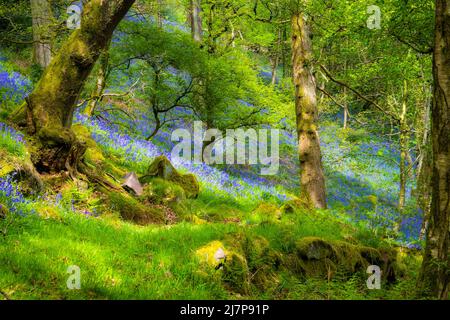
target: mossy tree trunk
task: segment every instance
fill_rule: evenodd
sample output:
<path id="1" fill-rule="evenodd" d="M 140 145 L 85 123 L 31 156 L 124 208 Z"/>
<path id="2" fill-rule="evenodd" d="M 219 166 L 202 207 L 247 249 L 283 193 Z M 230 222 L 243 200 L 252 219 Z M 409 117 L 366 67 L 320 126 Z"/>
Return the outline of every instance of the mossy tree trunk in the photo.
<path id="1" fill-rule="evenodd" d="M 316 208 L 326 208 L 326 202 L 325 181 L 322 168 L 320 144 L 317 126 L 318 120 L 318 115 L 315 80 L 312 71 L 312 46 L 308 27 L 305 17 L 303 13 L 297 13 L 292 16 L 292 51 L 293 79 L 295 87 L 295 100 L 298 140 L 299 150 L 301 190 L 303 196 L 307 197 Z"/>
<path id="2" fill-rule="evenodd" d="M 87 78 L 100 55 L 106 48 L 116 27 L 136 0 L 92 0 L 85 4 L 80 29 L 74 31 L 62 46 L 45 71 L 39 82 L 22 107 L 12 118 L 19 125 L 26 126 L 29 134 L 37 137 L 36 141 L 37 146 L 32 158 L 37 169 L 42 172 L 58 172 L 64 170 L 71 172 L 76 171 L 76 165 L 84 153 L 86 147 L 76 139 L 75 135 L 70 128 L 77 100 Z"/>
<path id="3" fill-rule="evenodd" d="M 435 84 L 432 111 L 432 127 L 431 132 L 433 156 L 432 201 L 427 230 L 426 245 L 420 279 L 420 286 L 422 293 L 431 293 L 439 299 L 448 299 L 450 271 L 449 250 L 450 220 L 450 0 L 436 0 L 436 18 L 435 43 L 433 65 L 433 72 Z"/>

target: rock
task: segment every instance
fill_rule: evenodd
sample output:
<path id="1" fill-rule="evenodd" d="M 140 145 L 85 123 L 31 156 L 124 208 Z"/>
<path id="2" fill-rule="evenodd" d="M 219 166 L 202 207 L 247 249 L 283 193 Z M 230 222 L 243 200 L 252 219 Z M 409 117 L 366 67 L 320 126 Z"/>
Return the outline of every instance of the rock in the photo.
<path id="1" fill-rule="evenodd" d="M 202 263 L 210 268 L 210 270 L 220 270 L 224 272 L 221 275 L 224 282 L 232 291 L 245 295 L 249 293 L 250 287 L 250 274 L 246 258 L 241 254 L 237 252 L 225 249 L 224 244 L 220 241 L 213 241 L 202 247 L 197 250 L 196 254 Z"/>
<path id="2" fill-rule="evenodd" d="M 177 171 L 173 166 L 169 160 L 164 156 L 159 156 L 151 163 L 147 171 L 146 175 L 139 179 L 141 183 L 146 184 L 150 182 L 152 178 L 161 178 L 165 180 L 170 181 L 182 187 L 185 191 L 186 197 L 191 198 L 197 198 L 199 191 L 199 184 L 196 177 L 192 174 L 182 174 Z"/>
<path id="3" fill-rule="evenodd" d="M 345 241 L 328 241 L 315 237 L 308 237 L 300 239 L 296 243 L 295 254 L 288 257 L 285 262 L 288 267 L 302 274 L 307 277 L 312 277 L 316 276 L 330 279 L 338 270 L 341 275 L 351 276 L 356 272 L 366 272 L 368 265 L 376 265 L 381 268 L 383 279 L 389 282 L 395 281 L 397 270 L 397 251 L 393 249 L 389 249 L 385 248 L 379 249 L 361 246 Z"/>
<path id="4" fill-rule="evenodd" d="M 243 256 L 235 252 L 231 252 L 227 258 L 227 260 L 224 264 L 224 268 L 223 279 L 225 283 L 229 286 L 232 291 L 245 295 L 248 295 L 250 291 L 250 283 L 251 283 L 249 270 L 246 258 Z"/>
<path id="5" fill-rule="evenodd" d="M 145 205 L 140 202 L 134 198 L 130 195 L 124 192 L 109 192 L 107 201 L 111 209 L 119 213 L 124 220 L 131 221 L 139 225 L 143 225 L 163 223 L 166 221 L 166 216 L 167 212 L 162 208 L 158 206 L 150 205 Z"/>
<path id="6" fill-rule="evenodd" d="M 311 237 L 307 237 L 298 241 L 296 245 L 297 254 L 302 258 L 305 258 L 309 260 L 319 260 L 332 257 L 334 252 L 333 253 L 333 248 L 330 244 L 319 238 Z"/>
<path id="7" fill-rule="evenodd" d="M 142 198 L 146 201 L 156 204 L 168 205 L 181 202 L 186 199 L 186 197 L 184 189 L 178 185 L 168 181 L 158 178 L 153 178 L 150 183 L 143 188 L 143 194 Z"/>
<path id="8" fill-rule="evenodd" d="M 134 172 L 132 172 L 126 174 L 123 180 L 122 186 L 125 190 L 133 192 L 138 196 L 141 196 L 143 193 L 143 188 L 137 176 Z"/>
<path id="9" fill-rule="evenodd" d="M 0 203 L 0 219 L 5 219 L 9 213 L 9 211 L 6 206 Z"/>

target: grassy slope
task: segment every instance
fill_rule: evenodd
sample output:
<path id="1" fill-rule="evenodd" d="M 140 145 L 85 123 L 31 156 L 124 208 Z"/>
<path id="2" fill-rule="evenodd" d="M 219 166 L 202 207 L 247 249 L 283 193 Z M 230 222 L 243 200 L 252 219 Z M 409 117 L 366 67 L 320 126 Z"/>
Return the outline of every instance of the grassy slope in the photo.
<path id="1" fill-rule="evenodd" d="M 60 215 L 61 220 L 45 219 L 38 217 L 16 218 L 13 224 L 6 228 L 7 232 L 0 240 L 0 289 L 13 299 L 107 299 L 231 299 L 237 296 L 227 289 L 220 277 L 220 272 L 208 268 L 205 272 L 194 251 L 214 240 L 219 240 L 234 239 L 244 234 L 250 237 L 261 236 L 269 240 L 271 248 L 281 253 L 289 251 L 297 239 L 307 236 L 320 236 L 326 239 L 340 239 L 351 231 L 348 227 L 319 214 L 315 217 L 305 215 L 294 218 L 285 218 L 282 222 L 247 226 L 217 223 L 198 225 L 184 222 L 173 226 L 159 226 L 139 227 L 114 220 L 91 218 L 71 213 Z M 369 292 L 365 287 L 365 276 L 361 272 L 348 281 L 311 279 L 303 279 L 285 271 L 279 271 L 280 281 L 263 292 L 254 287 L 248 298 L 352 299 L 381 298 L 408 298 L 414 286 L 413 276 L 418 263 L 411 260 L 412 274 L 388 290 Z M 82 285 L 80 290 L 71 291 L 66 288 L 67 268 L 71 265 L 78 265 L 81 269 Z M 353 234 L 362 240 L 370 238 L 367 234 Z M 0 226 L 4 227 L 5 223 L 0 221 Z"/>
<path id="2" fill-rule="evenodd" d="M 343 219 L 333 217 L 332 212 L 338 216 L 346 214 L 349 208 L 345 205 L 334 210 L 312 214 L 301 213 L 284 217 L 281 222 L 264 221 L 266 217 L 250 214 L 262 199 L 279 205 L 289 194 L 289 185 L 279 188 L 254 179 L 254 173 L 243 171 L 232 174 L 206 167 L 191 167 L 187 165 L 186 170 L 195 171 L 201 180 L 203 191 L 198 200 L 190 202 L 191 213 L 211 223 L 199 224 L 185 221 L 172 226 L 157 226 L 139 227 L 123 222 L 112 216 L 96 218 L 82 214 L 83 210 L 93 211 L 99 203 L 89 203 L 90 190 L 78 195 L 73 189 L 66 191 L 60 204 L 55 194 L 28 202 L 18 193 L 9 191 L 10 183 L 4 181 L 0 188 L 0 201 L 15 213 L 5 220 L 0 220 L 0 291 L 14 299 L 26 298 L 39 299 L 109 298 L 168 299 L 184 298 L 203 299 L 232 298 L 237 296 L 226 285 L 218 272 L 205 269 L 195 255 L 196 250 L 214 240 L 223 240 L 226 246 L 233 246 L 233 240 L 243 236 L 252 239 L 260 235 L 269 241 L 271 249 L 281 254 L 290 252 L 298 239 L 307 236 L 317 236 L 331 240 L 342 239 L 351 236 L 362 244 L 376 246 L 382 242 L 364 227 L 356 227 Z M 367 277 L 363 271 L 346 281 L 337 277 L 331 281 L 319 279 L 304 279 L 287 270 L 277 270 L 278 281 L 264 291 L 253 286 L 247 298 L 341 299 L 390 298 L 407 298 L 412 296 L 418 263 L 413 257 L 405 261 L 410 269 L 405 278 L 395 285 L 379 291 L 367 291 L 365 284 Z M 105 154 L 113 154 L 125 169 L 141 172 L 159 149 L 123 132 L 91 126 Z M 16 161 L 24 161 L 27 156 L 16 134 L 7 132 L 2 136 L 0 151 Z M 82 287 L 79 292 L 66 289 L 67 267 L 71 265 L 80 265 L 82 274 Z M 295 168 L 295 163 L 288 163 L 287 171 L 283 172 L 282 179 L 297 179 L 289 170 Z M 361 183 L 348 188 L 346 199 L 355 198 L 355 190 L 360 193 Z M 327 148 L 342 156 L 342 141 L 338 140 L 339 145 Z M 383 188 L 374 179 L 369 195 Z M 239 218 L 240 223 L 221 223 L 228 217 Z M 75 205 L 75 212 L 70 206 L 71 198 L 81 198 Z M 330 189 L 343 185 L 333 178 Z M 338 174 L 345 182 L 350 181 L 348 174 Z M 364 162 L 364 156 L 353 160 L 353 164 Z M 234 178 L 240 174 L 249 175 L 248 179 Z M 381 176 L 390 176 L 389 168 Z M 337 197 L 339 193 L 332 191 L 332 196 Z M 267 194 L 279 195 L 267 198 Z M 360 165 L 354 171 L 362 170 Z"/>

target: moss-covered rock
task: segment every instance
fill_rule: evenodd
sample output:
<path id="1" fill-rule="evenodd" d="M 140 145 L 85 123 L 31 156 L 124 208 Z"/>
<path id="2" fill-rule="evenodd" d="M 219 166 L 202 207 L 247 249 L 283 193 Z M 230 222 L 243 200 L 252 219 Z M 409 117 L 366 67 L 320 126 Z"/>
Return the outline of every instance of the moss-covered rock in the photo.
<path id="1" fill-rule="evenodd" d="M 162 223 L 166 222 L 167 216 L 166 218 L 167 212 L 161 207 L 149 205 L 145 205 L 129 195 L 123 192 L 110 192 L 108 195 L 108 201 L 109 205 L 112 210 L 117 211 L 124 220 L 131 221 L 137 224 L 142 225 L 146 225 L 156 223 Z"/>
<path id="2" fill-rule="evenodd" d="M 350 276 L 357 272 L 365 272 L 369 265 L 376 265 L 380 267 L 383 272 L 383 278 L 389 282 L 395 281 L 397 255 L 395 249 L 379 249 L 361 246 L 344 241 L 328 241 L 315 237 L 307 237 L 296 241 L 295 255 L 289 255 L 285 262 L 289 268 L 307 277 L 323 277 L 332 278 L 337 271 L 342 275 L 346 275 Z"/>
<path id="3" fill-rule="evenodd" d="M 250 291 L 250 273 L 248 267 L 247 262 L 244 256 L 239 254 L 235 252 L 231 252 L 227 257 L 224 266 L 224 272 L 223 279 L 227 286 L 233 291 L 244 295 L 248 295 Z"/>
<path id="4" fill-rule="evenodd" d="M 173 203 L 178 203 L 186 199 L 185 191 L 182 187 L 172 182 L 158 178 L 155 178 L 150 181 L 150 183 L 144 187 L 144 192 L 142 198 L 156 204 L 163 204 L 165 205 Z"/>
<path id="5" fill-rule="evenodd" d="M 306 210 L 310 210 L 311 206 L 310 202 L 306 199 L 296 198 L 292 198 L 294 199 L 289 200 L 285 203 L 283 205 L 281 208 L 281 212 L 284 214 L 291 214 L 299 211 Z"/>
<path id="6" fill-rule="evenodd" d="M 150 183 L 152 180 L 152 178 L 159 178 L 170 181 L 178 185 L 184 189 L 185 193 L 188 198 L 195 198 L 198 196 L 200 188 L 196 177 L 192 174 L 182 174 L 177 171 L 173 166 L 169 160 L 164 156 L 159 156 L 151 163 L 147 171 L 146 175 L 140 178 L 141 183 L 146 184 Z"/>
<path id="7" fill-rule="evenodd" d="M 277 271 L 281 263 L 281 254 L 272 249 L 268 240 L 260 236 L 253 236 L 247 235 L 242 244 L 242 248 L 247 261 L 249 271 L 251 275 L 251 284 L 256 286 L 260 290 L 265 292 L 270 288 L 276 287 L 279 283 L 279 279 Z"/>
<path id="8" fill-rule="evenodd" d="M 230 290 L 240 294 L 248 294 L 250 290 L 250 273 L 248 267 L 246 258 L 240 253 L 226 248 L 223 242 L 215 240 L 196 250 L 195 254 L 199 259 L 210 271 L 215 270 L 221 270 L 222 279 L 224 283 Z"/>
<path id="9" fill-rule="evenodd" d="M 379 266 L 382 272 L 382 277 L 388 281 L 388 282 L 392 282 L 396 280 L 398 271 L 398 252 L 393 248 L 382 248 L 376 249 L 368 247 L 360 247 L 360 252 L 362 256 L 366 262 L 365 266 L 371 265 L 375 265 Z"/>
<path id="10" fill-rule="evenodd" d="M 264 202 L 259 204 L 257 208 L 252 211 L 252 215 L 253 215 L 255 219 L 259 220 L 262 222 L 273 222 L 277 221 L 281 219 L 281 211 L 276 205 L 269 203 L 264 203 Z"/>
<path id="11" fill-rule="evenodd" d="M 301 239 L 297 241 L 296 246 L 296 254 L 301 258 L 307 260 L 320 260 L 333 257 L 334 253 L 333 248 L 331 244 L 319 238 L 313 237 L 307 237 Z"/>

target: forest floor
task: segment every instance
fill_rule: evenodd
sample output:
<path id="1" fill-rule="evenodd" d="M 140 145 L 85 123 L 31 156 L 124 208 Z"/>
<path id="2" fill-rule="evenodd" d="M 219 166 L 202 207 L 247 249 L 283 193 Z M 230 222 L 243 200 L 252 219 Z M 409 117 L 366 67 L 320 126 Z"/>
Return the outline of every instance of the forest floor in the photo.
<path id="1" fill-rule="evenodd" d="M 6 207 L 8 212 L 0 221 L 0 298 L 13 299 L 406 299 L 413 298 L 420 261 L 420 242 L 418 238 L 421 222 L 412 198 L 402 219 L 400 235 L 392 235 L 391 226 L 398 218 L 395 201 L 398 190 L 397 149 L 391 142 L 370 135 L 362 129 L 341 129 L 337 119 L 323 119 L 321 137 L 330 209 L 316 211 L 308 210 L 295 205 L 298 181 L 295 139 L 289 132 L 283 132 L 281 152 L 280 174 L 271 178 L 259 177 L 257 168 L 196 165 L 174 162 L 175 167 L 182 172 L 193 172 L 201 184 L 198 198 L 167 203 L 165 198 L 176 197 L 177 192 L 164 185 L 157 201 L 175 212 L 176 218 L 166 223 L 139 226 L 120 218 L 120 209 L 112 205 L 93 187 L 51 176 L 44 178 L 53 186 L 39 195 L 26 195 L 8 174 L 29 161 L 27 142 L 21 133 L 4 124 L 0 124 L 0 214 Z M 90 119 L 78 114 L 75 129 L 81 132 L 89 132 L 97 146 L 90 159 L 111 165 L 117 173 L 135 172 L 141 176 L 155 157 L 162 154 L 170 158 L 170 132 L 177 126 L 191 126 L 192 122 L 185 120 L 163 129 L 151 143 L 144 139 L 152 123 L 142 114 L 133 121 L 113 113 Z M 14 64 L 0 60 L 0 80 L 9 91 L 2 92 L 11 101 L 26 93 L 30 81 L 14 71 Z M 395 272 L 395 279 L 385 274 L 380 290 L 368 290 L 366 268 L 375 261 L 385 265 L 387 273 Z M 81 286 L 79 290 L 69 290 L 67 284 L 70 275 L 67 271 L 69 266 L 79 266 L 81 273 Z M 213 258 L 220 248 L 229 259 L 220 264 Z"/>

